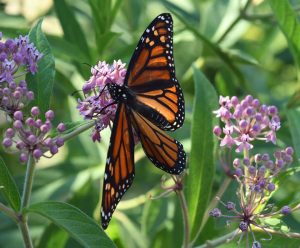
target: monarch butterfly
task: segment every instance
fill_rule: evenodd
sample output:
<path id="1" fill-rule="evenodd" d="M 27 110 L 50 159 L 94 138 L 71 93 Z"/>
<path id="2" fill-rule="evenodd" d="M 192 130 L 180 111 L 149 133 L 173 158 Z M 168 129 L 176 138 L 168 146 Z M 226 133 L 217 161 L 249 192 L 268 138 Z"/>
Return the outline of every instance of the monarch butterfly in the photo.
<path id="1" fill-rule="evenodd" d="M 113 83 L 107 84 L 109 93 L 114 101 L 117 105 L 117 109 L 112 130 L 106 163 L 103 188 L 101 213 L 102 227 L 106 229 L 117 205 L 126 191 L 131 185 L 133 181 L 135 171 L 134 164 L 134 141 L 133 130 L 135 131 L 142 145 L 144 152 L 154 165 L 168 173 L 173 174 L 179 174 L 184 170 L 186 162 L 186 156 L 182 144 L 173 138 L 166 134 L 163 130 L 172 131 L 182 126 L 185 118 L 183 93 L 175 76 L 175 72 L 172 41 L 173 39 L 173 22 L 170 13 L 164 13 L 155 18 L 143 33 L 131 59 L 128 68 L 125 78 L 124 85 L 121 86 Z"/>

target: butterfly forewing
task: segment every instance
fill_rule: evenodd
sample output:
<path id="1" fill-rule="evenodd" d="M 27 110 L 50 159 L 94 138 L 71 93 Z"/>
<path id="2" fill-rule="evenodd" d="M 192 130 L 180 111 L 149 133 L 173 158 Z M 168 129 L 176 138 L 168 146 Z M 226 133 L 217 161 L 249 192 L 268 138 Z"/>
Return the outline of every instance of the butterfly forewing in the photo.
<path id="1" fill-rule="evenodd" d="M 185 169 L 186 157 L 182 144 L 173 138 L 168 135 L 163 131 L 153 124 L 142 115 L 132 110 L 132 122 L 141 142 L 143 148 L 148 158 L 159 168 L 170 174 L 179 174 Z"/>
<path id="2" fill-rule="evenodd" d="M 175 70 L 173 54 L 173 22 L 170 14 L 161 14 L 149 25 L 143 34 L 139 42 L 129 65 L 128 71 L 125 79 L 125 83 L 135 94 L 138 107 L 133 106 L 135 109 L 162 129 L 165 130 L 174 130 L 182 126 L 184 119 L 184 100 L 181 88 L 175 76 Z"/>
<path id="3" fill-rule="evenodd" d="M 106 228 L 117 205 L 126 191 L 131 186 L 134 176 L 134 143 L 131 123 L 129 117 L 129 112 L 124 104 L 119 104 L 113 126 L 107 158 L 104 177 L 101 214 L 102 222 L 102 228 Z"/>

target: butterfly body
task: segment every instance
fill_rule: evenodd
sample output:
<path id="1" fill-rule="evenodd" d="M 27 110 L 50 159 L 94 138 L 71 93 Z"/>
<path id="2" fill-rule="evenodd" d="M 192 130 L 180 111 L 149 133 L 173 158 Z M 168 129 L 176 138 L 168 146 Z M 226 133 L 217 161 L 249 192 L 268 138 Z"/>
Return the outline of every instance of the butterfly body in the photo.
<path id="1" fill-rule="evenodd" d="M 124 85 L 118 85 L 114 83 L 107 84 L 110 95 L 118 106 L 115 116 L 108 152 L 105 170 L 104 179 L 101 214 L 103 228 L 106 228 L 117 205 L 126 191 L 132 184 L 135 172 L 134 163 L 134 141 L 133 132 L 137 135 L 145 153 L 151 162 L 157 167 L 170 174 L 180 174 L 185 169 L 186 161 L 186 156 L 182 144 L 164 132 L 164 130 L 169 131 L 175 130 L 182 126 L 184 119 L 184 101 L 182 91 L 175 75 L 172 40 L 173 33 L 172 28 L 172 18 L 170 14 L 166 13 L 160 15 L 153 20 L 144 32 L 130 61 L 125 78 Z"/>

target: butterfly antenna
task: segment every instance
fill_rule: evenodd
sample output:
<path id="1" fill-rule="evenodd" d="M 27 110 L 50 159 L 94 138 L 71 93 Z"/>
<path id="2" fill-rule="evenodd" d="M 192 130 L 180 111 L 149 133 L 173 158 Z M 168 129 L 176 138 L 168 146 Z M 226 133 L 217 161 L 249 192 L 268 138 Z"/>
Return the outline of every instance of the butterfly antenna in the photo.
<path id="1" fill-rule="evenodd" d="M 113 105 L 117 103 L 116 101 L 113 102 L 107 105 L 100 110 L 99 114 L 103 113 L 104 110 Z"/>
<path id="2" fill-rule="evenodd" d="M 101 72 L 96 68 L 96 64 L 95 66 L 92 66 L 91 64 L 84 62 L 86 63 L 81 63 L 85 65 L 86 65 L 91 68 L 95 69 L 96 71 Z"/>

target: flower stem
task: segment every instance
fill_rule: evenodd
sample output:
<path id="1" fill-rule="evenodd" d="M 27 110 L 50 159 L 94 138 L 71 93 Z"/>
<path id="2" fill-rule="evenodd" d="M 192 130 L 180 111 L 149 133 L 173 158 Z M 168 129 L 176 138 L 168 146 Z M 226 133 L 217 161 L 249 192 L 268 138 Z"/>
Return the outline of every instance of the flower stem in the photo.
<path id="1" fill-rule="evenodd" d="M 34 175 L 35 167 L 35 162 L 32 156 L 31 154 L 27 162 L 27 166 L 23 191 L 21 205 L 21 213 L 18 217 L 18 225 L 23 237 L 24 245 L 27 248 L 31 248 L 33 247 L 31 238 L 29 232 L 29 230 L 27 222 L 27 218 L 22 212 L 22 210 L 28 206 L 29 204 L 32 188 Z"/>
<path id="2" fill-rule="evenodd" d="M 245 5 L 240 11 L 240 13 L 232 23 L 223 34 L 217 41 L 217 43 L 221 43 L 225 38 L 231 31 L 235 26 L 245 15 L 246 10 L 247 10 L 250 5 L 252 0 L 248 0 Z"/>
<path id="3" fill-rule="evenodd" d="M 72 138 L 85 131 L 89 129 L 95 125 L 95 121 L 94 120 L 89 122 L 88 122 L 85 124 L 77 128 L 73 131 L 62 136 L 62 139 L 63 137 L 64 141 L 66 141 Z"/>
<path id="4" fill-rule="evenodd" d="M 24 243 L 24 247 L 27 248 L 33 248 L 33 246 L 31 238 L 29 232 L 29 230 L 27 222 L 27 218 L 21 215 L 18 223 L 19 228 L 22 234 L 23 239 Z"/>
<path id="5" fill-rule="evenodd" d="M 28 206 L 30 199 L 32 188 L 34 173 L 35 167 L 35 163 L 32 157 L 32 155 L 30 155 L 28 160 L 27 163 L 27 168 L 26 172 L 24 185 L 22 197 L 21 208 L 22 209 Z"/>
<path id="6" fill-rule="evenodd" d="M 184 195 L 183 190 L 179 190 L 175 192 L 178 194 L 176 195 L 178 195 L 182 211 L 183 217 L 184 229 L 184 233 L 183 248 L 187 248 L 189 247 L 190 231 L 189 222 L 188 209 L 186 199 Z"/>
<path id="7" fill-rule="evenodd" d="M 16 213 L 17 212 L 15 212 L 11 209 L 6 206 L 2 203 L 0 203 L 0 212 L 2 212 L 12 219 L 17 222 L 18 221 L 18 217 Z"/>
<path id="8" fill-rule="evenodd" d="M 217 246 L 222 245 L 232 240 L 232 238 L 236 236 L 236 235 L 240 235 L 237 232 L 237 230 L 234 230 L 234 231 L 230 233 L 216 239 L 212 240 L 207 240 L 205 244 L 199 246 L 193 247 L 196 248 L 210 248 L 219 247 Z"/>

